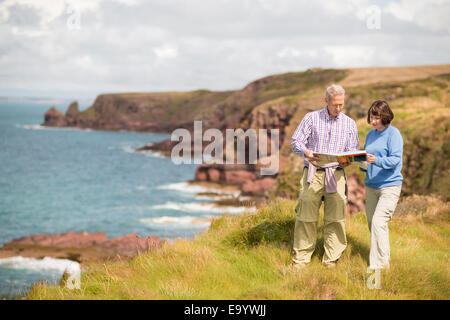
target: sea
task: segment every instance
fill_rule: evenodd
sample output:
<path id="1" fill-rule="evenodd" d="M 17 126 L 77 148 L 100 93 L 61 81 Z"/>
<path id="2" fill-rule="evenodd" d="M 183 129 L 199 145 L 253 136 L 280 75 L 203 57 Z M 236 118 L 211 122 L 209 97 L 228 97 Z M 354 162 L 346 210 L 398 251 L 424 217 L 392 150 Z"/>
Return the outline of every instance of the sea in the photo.
<path id="1" fill-rule="evenodd" d="M 191 238 L 207 229 L 209 225 L 208 219 L 225 213 L 238 214 L 246 210 L 241 207 L 217 207 L 212 202 L 213 198 L 197 195 L 201 192 L 216 192 L 223 197 L 238 196 L 240 191 L 228 193 L 198 185 L 192 186 L 186 182 L 194 178 L 197 164 L 175 164 L 171 159 L 156 152 L 135 152 L 136 148 L 170 138 L 170 134 L 146 133 L 69 128 L 49 128 L 41 126 L 44 121 L 44 113 L 52 105 L 64 114 L 69 104 L 56 101 L 0 99 L 0 246 L 14 239 L 35 234 L 48 234 L 69 232 L 105 232 L 109 239 L 135 232 L 141 237 L 156 235 L 169 241 L 179 238 Z M 64 271 L 73 261 L 47 257 L 40 259 L 17 256 L 0 259 L 0 299 L 15 299 L 25 297 L 31 285 L 38 280 L 57 284 Z M 79 109 L 84 110 L 89 105 L 81 105 Z"/>

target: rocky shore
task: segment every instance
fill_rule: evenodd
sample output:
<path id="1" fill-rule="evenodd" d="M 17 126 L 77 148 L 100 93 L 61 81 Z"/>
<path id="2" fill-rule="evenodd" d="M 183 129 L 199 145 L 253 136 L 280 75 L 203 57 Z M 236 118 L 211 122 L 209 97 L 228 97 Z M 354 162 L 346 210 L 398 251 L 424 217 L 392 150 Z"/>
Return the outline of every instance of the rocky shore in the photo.
<path id="1" fill-rule="evenodd" d="M 140 253 L 150 250 L 155 250 L 163 246 L 166 241 L 155 235 L 147 237 L 140 237 L 135 233 L 129 234 L 108 240 L 106 233 L 102 232 L 95 233 L 79 232 L 71 232 L 56 234 L 41 234 L 28 236 L 16 239 L 4 244 L 0 249 L 0 258 L 5 258 L 14 256 L 18 256 L 38 258 L 48 257 L 66 259 L 76 261 L 83 265 L 90 262 L 94 262 L 119 259 L 128 259 Z"/>

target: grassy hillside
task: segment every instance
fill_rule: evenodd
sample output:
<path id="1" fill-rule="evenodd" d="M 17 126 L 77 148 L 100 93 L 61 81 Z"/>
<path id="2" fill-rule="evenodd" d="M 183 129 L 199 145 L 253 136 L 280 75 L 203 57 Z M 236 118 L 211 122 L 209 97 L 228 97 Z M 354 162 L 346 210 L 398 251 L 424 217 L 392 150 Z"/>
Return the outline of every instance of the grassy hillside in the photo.
<path id="1" fill-rule="evenodd" d="M 365 214 L 361 213 L 348 219 L 346 223 L 348 246 L 335 269 L 327 269 L 320 264 L 323 253 L 322 212 L 319 224 L 319 239 L 317 248 L 310 265 L 300 271 L 289 268 L 295 218 L 295 202 L 290 200 L 278 201 L 261 209 L 256 213 L 247 213 L 237 216 L 226 215 L 213 221 L 209 230 L 190 241 L 178 240 L 168 244 L 158 251 L 142 254 L 130 261 L 93 265 L 82 272 L 81 289 L 75 290 L 38 284 L 33 287 L 28 299 L 450 299 L 450 270 L 448 255 L 450 248 L 450 205 L 432 197 L 414 196 L 403 199 L 390 223 L 391 269 L 381 273 L 381 290 L 369 290 L 366 284 L 368 277 L 369 234 Z"/>

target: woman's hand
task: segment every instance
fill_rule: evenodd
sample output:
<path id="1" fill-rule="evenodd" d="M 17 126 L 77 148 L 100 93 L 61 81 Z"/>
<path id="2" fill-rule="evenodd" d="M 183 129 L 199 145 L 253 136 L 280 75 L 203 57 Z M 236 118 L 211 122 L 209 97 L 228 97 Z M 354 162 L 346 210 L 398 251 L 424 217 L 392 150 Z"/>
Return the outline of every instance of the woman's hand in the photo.
<path id="1" fill-rule="evenodd" d="M 376 158 L 375 156 L 371 154 L 367 154 L 366 156 L 367 158 L 367 163 L 372 164 L 374 163 Z"/>
<path id="2" fill-rule="evenodd" d="M 338 157 L 338 161 L 340 166 L 342 167 L 346 167 L 350 165 L 350 163 L 347 157 Z"/>

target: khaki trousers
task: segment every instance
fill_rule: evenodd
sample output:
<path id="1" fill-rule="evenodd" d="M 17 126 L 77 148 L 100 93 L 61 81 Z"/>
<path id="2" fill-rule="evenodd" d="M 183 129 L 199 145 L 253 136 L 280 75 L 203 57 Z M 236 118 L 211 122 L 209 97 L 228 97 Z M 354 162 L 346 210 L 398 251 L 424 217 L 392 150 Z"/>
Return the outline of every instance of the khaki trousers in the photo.
<path id="1" fill-rule="evenodd" d="M 304 168 L 303 175 L 300 184 L 300 190 L 298 202 L 295 209 L 296 213 L 296 218 L 294 234 L 293 253 L 292 261 L 295 263 L 309 263 L 312 255 L 315 249 L 317 238 L 317 228 L 319 215 L 319 211 L 322 201 L 322 197 L 324 197 L 324 246 L 325 252 L 322 261 L 325 264 L 338 260 L 345 249 L 347 244 L 345 229 L 345 215 L 347 199 L 345 193 L 346 183 L 344 170 L 339 170 L 333 169 L 337 183 L 337 193 L 326 193 L 325 188 L 325 171 L 321 170 L 317 170 L 313 180 L 309 185 L 307 182 L 308 168 Z"/>
<path id="2" fill-rule="evenodd" d="M 394 212 L 401 193 L 401 186 L 392 186 L 379 189 L 376 189 L 366 186 L 366 212 L 369 229 L 371 233 L 370 256 L 369 258 L 370 264 L 369 268 L 373 269 L 377 269 L 389 267 L 390 253 L 389 236 L 388 221 L 390 221 Z"/>

